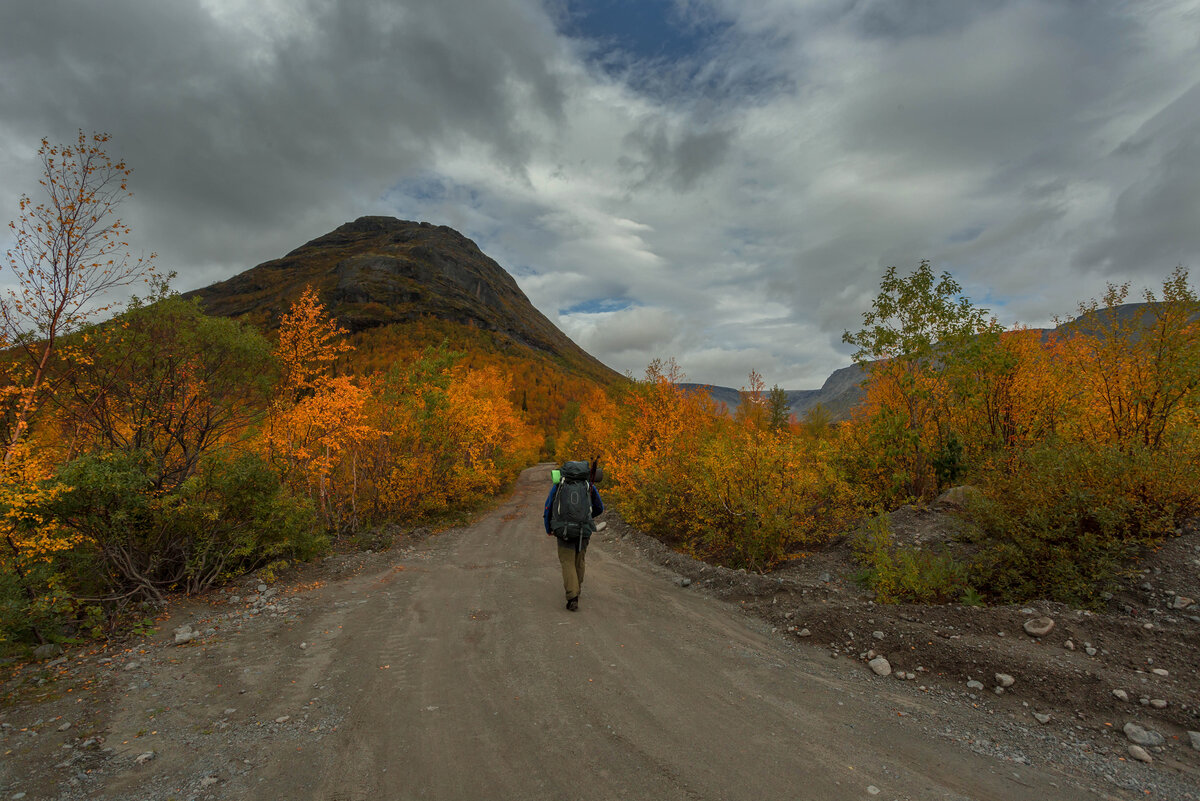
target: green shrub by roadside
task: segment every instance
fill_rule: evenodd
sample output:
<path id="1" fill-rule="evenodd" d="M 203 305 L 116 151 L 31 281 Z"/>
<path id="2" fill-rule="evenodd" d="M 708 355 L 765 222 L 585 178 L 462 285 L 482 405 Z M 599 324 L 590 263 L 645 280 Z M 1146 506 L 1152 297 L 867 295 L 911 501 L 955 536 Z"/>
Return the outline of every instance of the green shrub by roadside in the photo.
<path id="1" fill-rule="evenodd" d="M 949 603 L 968 599 L 975 601 L 978 597 L 968 583 L 968 569 L 948 554 L 896 545 L 885 513 L 877 511 L 851 541 L 851 549 L 857 559 L 864 567 L 862 578 L 865 584 L 875 592 L 876 600 L 882 603 Z"/>
<path id="2" fill-rule="evenodd" d="M 1154 451 L 1141 447 L 1048 441 L 993 466 L 983 476 L 983 496 L 969 511 L 976 528 L 970 537 L 981 549 L 971 571 L 972 584 L 989 598 L 1000 602 L 1021 602 L 1038 597 L 1086 607 L 1097 606 L 1141 548 L 1153 547 L 1170 535 L 1181 520 L 1200 510 L 1200 486 L 1196 484 L 1197 444 L 1180 435 L 1167 450 Z"/>
<path id="3" fill-rule="evenodd" d="M 223 579 L 245 572 L 282 556 L 305 558 L 322 550 L 327 542 L 308 502 L 289 494 L 259 455 L 209 455 L 196 474 L 170 493 L 154 489 L 155 466 L 147 453 L 136 451 L 83 456 L 62 466 L 56 479 L 66 487 L 45 510 L 50 519 L 82 536 L 81 544 L 62 558 L 61 565 L 76 586 L 96 597 L 107 599 L 133 598 L 160 601 L 171 591 L 198 592 Z"/>

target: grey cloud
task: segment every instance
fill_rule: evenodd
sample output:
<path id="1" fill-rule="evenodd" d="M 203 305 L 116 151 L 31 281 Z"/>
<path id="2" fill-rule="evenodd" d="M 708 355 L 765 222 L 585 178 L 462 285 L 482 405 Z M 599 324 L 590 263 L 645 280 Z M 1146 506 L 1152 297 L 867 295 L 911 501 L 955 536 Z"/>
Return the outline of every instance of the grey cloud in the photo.
<path id="1" fill-rule="evenodd" d="M 1200 252 L 1200 192 L 1200 135 L 1200 82 L 1142 126 L 1138 132 L 1120 145 L 1114 154 L 1114 159 L 1131 161 L 1137 176 L 1118 196 L 1103 236 L 1080 251 L 1074 260 L 1078 266 L 1096 269 L 1110 275 L 1118 275 L 1134 267 L 1142 267 L 1165 276 L 1175 265 L 1196 266 L 1193 261 Z"/>
<path id="2" fill-rule="evenodd" d="M 635 187 L 651 182 L 664 181 L 676 192 L 690 191 L 697 181 L 717 167 L 729 152 L 732 136 L 730 130 L 697 130 L 690 120 L 677 132 L 669 131 L 666 123 L 660 119 L 645 122 L 625 136 L 626 155 L 619 164 L 637 178 L 631 181 Z"/>
<path id="3" fill-rule="evenodd" d="M 564 94 L 553 68 L 554 34 L 518 2 L 478 4 L 466 0 L 408 3 L 398 15 L 382 13 L 399 7 L 389 2 L 287 5 L 303 24 L 240 37 L 190 3 L 120 2 L 104 3 L 52 2 L 6 5 L 0 19 L 0 68 L 6 76 L 0 96 L 15 133 L 31 151 L 41 135 L 69 139 L 75 127 L 109 130 L 115 151 L 135 151 L 133 187 L 148 202 L 132 206 L 144 215 L 144 235 L 181 262 L 255 260 L 278 255 L 279 246 L 354 217 L 365 199 L 381 196 L 396 175 L 435 162 L 437 154 L 470 142 L 484 142 L 493 158 L 520 172 L 530 152 L 524 122 L 533 114 L 559 119 Z"/>
<path id="4" fill-rule="evenodd" d="M 1007 4 L 1008 0 L 997 0 L 981 3 L 968 3 L 961 0 L 852 0 L 843 11 L 846 19 L 866 37 L 896 39 L 918 36 L 935 36 L 960 31 L 982 15 Z"/>

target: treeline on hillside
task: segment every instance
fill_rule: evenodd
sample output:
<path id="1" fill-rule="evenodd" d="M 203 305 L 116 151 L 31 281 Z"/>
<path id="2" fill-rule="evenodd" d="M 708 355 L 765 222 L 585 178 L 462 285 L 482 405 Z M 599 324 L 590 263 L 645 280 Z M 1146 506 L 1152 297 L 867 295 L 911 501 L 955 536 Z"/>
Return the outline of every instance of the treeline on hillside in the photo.
<path id="1" fill-rule="evenodd" d="M 1094 606 L 1140 549 L 1155 546 L 1200 509 L 1200 309 L 1184 268 L 1177 269 L 1138 314 L 1123 313 L 1130 286 L 1109 286 L 1102 299 L 1079 306 L 1080 317 L 1051 334 L 1017 328 L 1005 330 L 964 297 L 949 273 L 938 278 L 924 261 L 909 277 L 889 269 L 861 330 L 844 335 L 868 375 L 865 400 L 847 421 L 831 425 L 818 409 L 802 421 L 786 420 L 754 372 L 735 416 L 729 418 L 702 393 L 686 392 L 674 362 L 652 362 L 643 380 L 611 393 L 597 392 L 578 414 L 572 435 L 560 443 L 559 459 L 599 455 L 607 462 L 613 501 L 631 523 L 685 551 L 735 567 L 765 570 L 798 556 L 865 515 L 874 515 L 853 542 L 867 581 L 882 601 L 1018 601 L 1038 597 Z M 971 485 L 964 535 L 974 556 L 958 561 L 948 553 L 899 547 L 881 514 L 905 504 L 929 502 L 948 486 Z"/>
<path id="2" fill-rule="evenodd" d="M 509 377 L 496 365 L 469 366 L 446 346 L 395 352 L 386 368 L 346 375 L 352 345 L 310 288 L 285 313 L 276 340 L 233 320 L 212 317 L 169 291 L 151 261 L 130 257 L 115 209 L 127 194 L 128 169 L 105 153 L 106 135 L 80 135 L 77 144 L 41 146 L 46 200 L 23 199 L 8 263 L 16 289 L 0 299 L 0 453 L 0 648 L 94 634 L 168 593 L 198 591 L 249 570 L 309 557 L 328 547 L 328 535 L 397 522 L 437 519 L 493 494 L 535 458 L 544 438 L 527 427 L 511 400 Z M 145 281 L 153 288 L 149 299 L 134 298 L 122 312 L 99 324 L 92 321 L 116 310 L 104 300 L 115 290 Z"/>

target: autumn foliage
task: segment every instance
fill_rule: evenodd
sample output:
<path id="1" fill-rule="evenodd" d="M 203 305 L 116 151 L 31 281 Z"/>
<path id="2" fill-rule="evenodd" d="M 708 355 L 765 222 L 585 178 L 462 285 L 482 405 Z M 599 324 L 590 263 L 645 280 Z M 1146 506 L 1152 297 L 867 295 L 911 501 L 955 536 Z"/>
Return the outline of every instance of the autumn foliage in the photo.
<path id="1" fill-rule="evenodd" d="M 824 441 L 795 433 L 791 426 L 775 427 L 760 377 L 752 373 L 738 416 L 730 418 L 705 394 L 680 387 L 683 375 L 674 361 L 655 361 L 647 369 L 644 379 L 610 397 L 598 393 L 578 412 L 573 434 L 561 443 L 560 460 L 571 454 L 597 456 L 607 465 L 608 495 L 631 523 L 684 551 L 737 567 L 765 570 L 822 540 L 844 522 L 848 507 L 845 483 L 827 466 Z"/>
<path id="2" fill-rule="evenodd" d="M 764 570 L 802 554 L 858 520 L 869 520 L 853 541 L 879 600 L 919 602 L 1017 600 L 1040 596 L 1086 605 L 1094 603 L 1141 548 L 1153 547 L 1200 507 L 1200 306 L 1181 268 L 1140 306 L 1126 305 L 1128 286 L 1110 286 L 1102 300 L 1081 305 L 1079 318 L 1049 333 L 1017 327 L 1006 331 L 966 299 L 948 273 L 938 277 L 925 261 L 908 277 L 889 270 L 861 331 L 846 334 L 867 374 L 864 399 L 848 420 L 835 424 L 819 409 L 798 423 L 779 413 L 777 397 L 752 370 L 735 415 L 716 408 L 705 393 L 685 392 L 674 361 L 651 363 L 643 380 L 612 392 L 595 392 L 573 417 L 571 433 L 559 442 L 558 459 L 600 456 L 607 466 L 609 496 L 630 522 L 681 550 L 735 567 Z M 972 560 L 897 545 L 886 526 L 886 512 L 908 503 L 929 504 L 948 486 L 975 485 L 963 532 Z"/>
<path id="3" fill-rule="evenodd" d="M 354 339 L 331 318 L 317 293 L 309 287 L 290 303 L 271 336 L 237 321 L 208 316 L 125 250 L 128 228 L 114 217 L 130 171 L 105 153 L 106 135 L 80 136 L 78 145 L 41 147 L 47 201 L 23 200 L 8 265 L 17 273 L 16 289 L 0 303 L 7 348 L 0 362 L 0 432 L 4 454 L 0 476 L 0 641 L 32 643 L 94 632 L 176 592 L 195 593 L 253 568 L 274 568 L 321 552 L 332 538 L 380 527 L 435 522 L 482 505 L 536 458 L 568 400 L 543 408 L 538 401 L 554 394 L 513 386 L 531 375 L 499 360 L 481 362 L 444 346 L 403 347 L 380 366 L 355 361 Z M 104 293 L 143 280 L 151 291 L 103 322 L 91 318 L 116 310 Z"/>

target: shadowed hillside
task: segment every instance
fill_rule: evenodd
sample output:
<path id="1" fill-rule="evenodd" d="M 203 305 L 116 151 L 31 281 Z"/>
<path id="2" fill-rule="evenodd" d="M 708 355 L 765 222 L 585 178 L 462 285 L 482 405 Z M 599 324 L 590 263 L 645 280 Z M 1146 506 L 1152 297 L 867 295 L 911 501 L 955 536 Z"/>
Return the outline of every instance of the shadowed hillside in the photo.
<path id="1" fill-rule="evenodd" d="M 428 318 L 494 333 L 496 341 L 548 357 L 562 367 L 606 383 L 620 376 L 583 351 L 530 303 L 513 278 L 466 237 L 451 228 L 384 217 L 361 217 L 301 246 L 281 258 L 265 262 L 230 279 L 187 293 L 185 297 L 198 297 L 209 314 L 241 318 L 267 331 L 276 328 L 281 315 L 307 285 L 313 285 L 340 323 L 353 333 Z"/>

